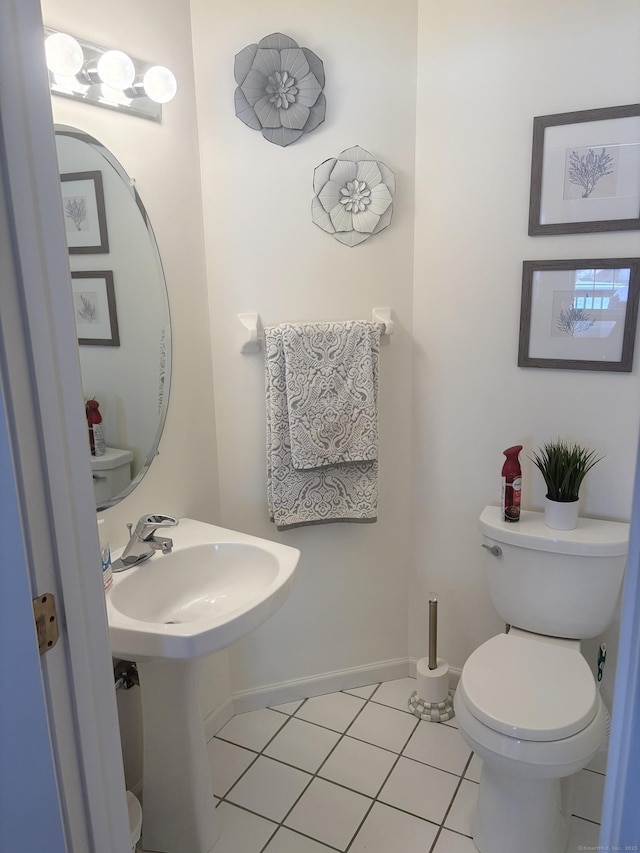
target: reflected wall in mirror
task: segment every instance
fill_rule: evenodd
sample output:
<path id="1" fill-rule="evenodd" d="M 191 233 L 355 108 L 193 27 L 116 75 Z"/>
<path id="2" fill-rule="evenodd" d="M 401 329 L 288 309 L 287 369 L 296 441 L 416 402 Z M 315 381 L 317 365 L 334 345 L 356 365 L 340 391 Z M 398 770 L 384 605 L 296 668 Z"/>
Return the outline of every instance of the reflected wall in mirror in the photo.
<path id="1" fill-rule="evenodd" d="M 108 236 L 108 249 L 88 236 L 84 242 L 91 247 L 80 254 L 70 253 L 70 266 L 75 286 L 73 296 L 84 396 L 99 402 L 106 447 L 104 455 L 91 457 L 97 510 L 109 508 L 131 492 L 143 477 L 156 454 L 167 411 L 170 381 L 171 347 L 170 320 L 167 289 L 158 248 L 148 217 L 133 182 L 115 157 L 94 138 L 74 128 L 56 124 L 56 142 L 61 182 L 65 187 L 63 202 L 69 247 L 77 246 L 83 229 L 104 230 Z M 100 183 L 104 201 L 99 223 L 93 190 Z M 75 183 L 76 193 L 69 193 L 69 175 L 84 176 Z M 89 454 L 89 438 L 87 429 L 87 450 Z"/>

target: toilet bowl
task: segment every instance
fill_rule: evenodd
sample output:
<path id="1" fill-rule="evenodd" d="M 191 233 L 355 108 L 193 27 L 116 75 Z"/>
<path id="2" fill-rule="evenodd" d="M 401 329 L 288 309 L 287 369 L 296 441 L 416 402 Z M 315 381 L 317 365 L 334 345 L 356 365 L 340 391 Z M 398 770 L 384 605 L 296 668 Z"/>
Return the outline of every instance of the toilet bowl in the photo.
<path id="1" fill-rule="evenodd" d="M 595 681 L 575 641 L 548 638 L 514 629 L 509 633 L 493 637 L 474 652 L 465 665 L 455 696 L 455 709 L 462 737 L 484 762 L 473 836 L 477 847 L 483 853 L 562 853 L 566 848 L 572 810 L 572 776 L 588 764 L 604 740 L 608 715 L 595 685 Z"/>
<path id="2" fill-rule="evenodd" d="M 572 814 L 573 778 L 597 753 L 606 736 L 608 714 L 589 666 L 580 651 L 580 639 L 599 635 L 611 620 L 622 581 L 629 525 L 584 518 L 576 531 L 552 531 L 545 527 L 541 513 L 522 512 L 519 526 L 501 521 L 498 508 L 486 507 L 480 518 L 489 591 L 497 611 L 507 624 L 517 626 L 486 641 L 470 655 L 463 669 L 453 702 L 461 736 L 483 762 L 477 809 L 472 828 L 473 840 L 480 853 L 565 853 Z"/>

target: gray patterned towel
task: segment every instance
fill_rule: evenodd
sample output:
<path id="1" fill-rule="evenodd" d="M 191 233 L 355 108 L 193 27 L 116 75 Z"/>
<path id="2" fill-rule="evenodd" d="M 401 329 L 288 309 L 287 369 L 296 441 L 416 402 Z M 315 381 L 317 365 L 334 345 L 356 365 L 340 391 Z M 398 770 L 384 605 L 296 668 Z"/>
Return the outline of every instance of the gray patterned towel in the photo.
<path id="1" fill-rule="evenodd" d="M 313 323 L 283 326 L 282 330 L 292 464 L 299 470 L 347 462 L 376 460 L 378 455 L 377 410 L 372 348 L 372 324 L 359 320 L 339 323 Z"/>
<path id="2" fill-rule="evenodd" d="M 267 437 L 267 492 L 270 516 L 280 530 L 304 525 L 342 521 L 359 522 L 376 522 L 378 488 L 378 466 L 377 459 L 329 464 L 314 468 L 295 468 L 292 460 L 287 379 L 287 367 L 285 361 L 285 330 L 300 330 L 300 326 L 283 325 L 265 328 L 265 370 Z M 379 327 L 372 323 L 363 323 L 368 332 L 373 406 L 377 403 L 379 341 L 380 337 Z M 331 327 L 335 336 L 345 335 L 350 323 L 304 324 L 313 337 L 314 330 Z"/>

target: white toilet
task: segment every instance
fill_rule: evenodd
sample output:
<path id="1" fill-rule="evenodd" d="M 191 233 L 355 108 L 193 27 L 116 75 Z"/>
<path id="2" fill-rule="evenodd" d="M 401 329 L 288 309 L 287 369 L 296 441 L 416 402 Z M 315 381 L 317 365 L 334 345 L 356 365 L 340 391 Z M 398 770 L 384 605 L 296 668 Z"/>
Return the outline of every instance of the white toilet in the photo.
<path id="1" fill-rule="evenodd" d="M 499 507 L 486 507 L 480 518 L 489 590 L 498 613 L 511 629 L 490 639 L 472 653 L 462 671 L 454 702 L 460 733 L 483 763 L 473 834 L 474 842 L 481 853 L 563 853 L 567 844 L 572 802 L 571 777 L 589 763 L 603 742 L 609 719 L 591 671 L 580 651 L 580 640 L 599 636 L 612 621 L 622 582 L 628 543 L 629 524 L 582 518 L 574 531 L 558 531 L 546 527 L 543 513 L 523 511 L 519 523 L 502 522 Z"/>

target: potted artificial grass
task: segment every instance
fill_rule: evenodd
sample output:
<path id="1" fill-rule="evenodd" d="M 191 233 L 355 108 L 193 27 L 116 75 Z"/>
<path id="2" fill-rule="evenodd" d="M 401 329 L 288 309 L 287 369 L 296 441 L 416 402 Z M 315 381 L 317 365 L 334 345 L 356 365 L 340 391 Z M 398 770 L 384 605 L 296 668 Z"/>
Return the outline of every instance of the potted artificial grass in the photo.
<path id="1" fill-rule="evenodd" d="M 585 476 L 602 457 L 598 457 L 595 451 L 575 443 L 571 444 L 561 439 L 544 443 L 541 449 L 530 458 L 543 475 L 547 489 L 545 508 L 545 521 L 548 526 L 555 529 L 574 529 L 577 525 L 579 506 L 579 491 Z"/>

